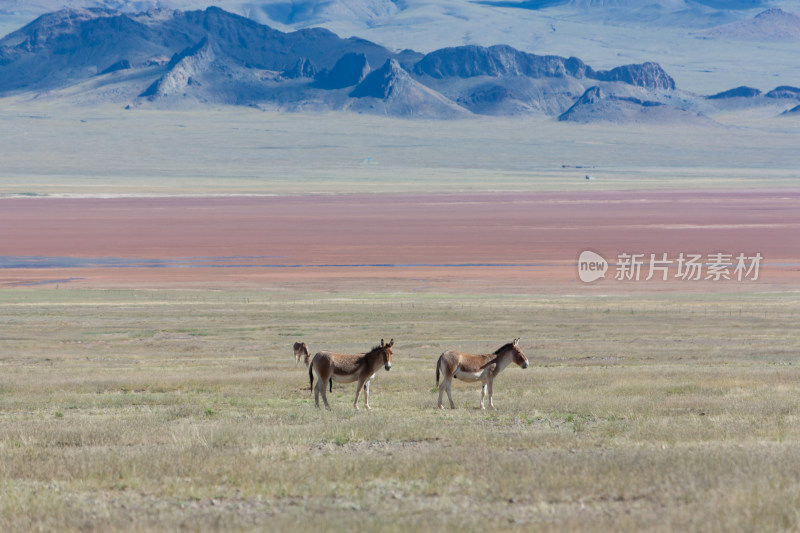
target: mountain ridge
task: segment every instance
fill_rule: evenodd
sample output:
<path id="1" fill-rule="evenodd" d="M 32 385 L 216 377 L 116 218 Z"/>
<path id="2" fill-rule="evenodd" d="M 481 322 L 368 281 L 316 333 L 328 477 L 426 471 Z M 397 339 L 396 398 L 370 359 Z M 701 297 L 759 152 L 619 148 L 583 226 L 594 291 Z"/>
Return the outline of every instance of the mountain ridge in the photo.
<path id="1" fill-rule="evenodd" d="M 48 93 L 95 79 L 91 87 L 97 95 L 139 95 L 127 105 L 177 105 L 182 99 L 188 102 L 259 106 L 275 109 L 334 109 L 408 117 L 455 118 L 472 114 L 506 115 L 541 114 L 556 117 L 563 115 L 593 86 L 603 91 L 605 101 L 645 106 L 644 101 L 693 113 L 714 109 L 708 100 L 678 91 L 675 80 L 656 62 L 623 65 L 606 70 L 596 70 L 577 57 L 532 54 L 506 45 L 449 47 L 423 54 L 411 50 L 393 51 L 358 37 L 342 38 L 324 28 L 309 28 L 286 33 L 216 7 L 193 11 L 159 10 L 130 14 L 101 9 L 64 10 L 46 14 L 0 40 L 0 97 L 20 93 Z M 796 97 L 792 87 L 782 86 L 771 92 L 770 100 L 782 102 Z M 104 83 L 139 84 L 128 89 L 102 92 L 96 89 Z M 83 101 L 91 101 L 92 95 L 86 94 Z"/>
<path id="2" fill-rule="evenodd" d="M 778 7 L 788 12 L 800 13 L 800 0 L 652 0 L 637 2 L 633 0 L 573 1 L 509 0 L 491 5 L 474 1 L 448 0 L 215 0 L 214 4 L 225 10 L 285 32 L 316 27 L 324 27 L 343 37 L 357 35 L 393 51 L 412 48 L 425 53 L 457 44 L 493 45 L 503 43 L 523 51 L 578 57 L 598 70 L 610 70 L 622 63 L 658 62 L 684 89 L 711 94 L 738 85 L 759 86 L 763 80 L 775 78 L 776 85 L 797 85 L 800 72 L 791 43 L 778 41 L 768 48 L 753 40 L 737 40 L 735 46 L 697 46 L 696 39 L 718 38 L 700 36 L 702 31 L 749 19 L 769 8 Z M 37 16 L 64 6 L 113 8 L 131 14 L 151 11 L 156 6 L 165 10 L 197 10 L 208 3 L 186 0 L 1 0 L 0 7 L 0 36 L 30 22 Z M 382 65 L 386 58 L 370 59 L 371 65 Z M 401 61 L 405 69 L 409 69 L 409 63 Z"/>

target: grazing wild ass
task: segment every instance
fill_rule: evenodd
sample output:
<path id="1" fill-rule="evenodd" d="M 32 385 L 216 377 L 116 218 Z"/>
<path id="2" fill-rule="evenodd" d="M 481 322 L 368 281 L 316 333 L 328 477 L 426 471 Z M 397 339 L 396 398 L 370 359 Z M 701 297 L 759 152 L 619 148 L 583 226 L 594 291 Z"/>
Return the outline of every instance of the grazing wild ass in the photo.
<path id="1" fill-rule="evenodd" d="M 319 396 L 321 392 L 325 408 L 330 408 L 328 403 L 324 384 L 330 380 L 342 383 L 358 382 L 353 407 L 358 410 L 358 401 L 360 393 L 363 387 L 365 406 L 367 410 L 371 409 L 368 402 L 369 398 L 369 385 L 381 365 L 388 371 L 392 365 L 392 354 L 393 338 L 387 345 L 382 338 L 381 343 L 366 354 L 341 354 L 324 351 L 317 353 L 311 362 L 309 369 L 310 386 L 314 391 L 315 406 L 319 408 Z M 314 372 L 316 372 L 318 381 L 314 387 Z"/>
<path id="2" fill-rule="evenodd" d="M 466 354 L 450 350 L 444 352 L 438 359 L 436 369 L 436 381 L 439 390 L 438 407 L 443 410 L 443 394 L 446 390 L 451 409 L 455 409 L 451 392 L 452 378 L 456 378 L 466 382 L 480 381 L 483 383 L 481 393 L 481 409 L 485 409 L 484 402 L 488 387 L 489 406 L 494 410 L 493 399 L 493 381 L 504 368 L 513 361 L 524 369 L 528 367 L 528 360 L 518 345 L 518 338 L 496 350 L 493 354 L 478 355 Z M 439 385 L 440 371 L 444 377 Z"/>
<path id="3" fill-rule="evenodd" d="M 296 367 L 299 363 L 301 356 L 304 356 L 304 364 L 308 367 L 310 363 L 310 357 L 307 344 L 303 342 L 295 342 L 293 346 L 294 353 L 296 361 Z"/>

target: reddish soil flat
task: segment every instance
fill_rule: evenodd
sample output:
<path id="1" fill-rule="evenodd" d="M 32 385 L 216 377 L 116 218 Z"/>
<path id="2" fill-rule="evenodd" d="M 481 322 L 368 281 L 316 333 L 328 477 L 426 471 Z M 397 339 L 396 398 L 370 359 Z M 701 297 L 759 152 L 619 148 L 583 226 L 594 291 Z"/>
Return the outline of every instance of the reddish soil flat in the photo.
<path id="1" fill-rule="evenodd" d="M 638 191 L 566 193 L 510 193 L 240 197 L 76 199 L 50 198 L 16 198 L 0 200 L 0 287 L 72 279 L 70 285 L 90 287 L 144 286 L 161 287 L 293 287 L 320 290 L 432 290 L 489 291 L 650 290 L 664 288 L 683 290 L 751 290 L 800 288 L 800 190 L 746 190 L 738 191 Z M 625 281 L 613 280 L 616 257 L 624 252 L 662 255 L 730 253 L 763 256 L 757 281 L 690 282 L 672 279 L 666 283 L 642 281 Z M 580 251 L 591 248 L 612 263 L 606 279 L 589 285 L 579 281 L 576 263 Z"/>

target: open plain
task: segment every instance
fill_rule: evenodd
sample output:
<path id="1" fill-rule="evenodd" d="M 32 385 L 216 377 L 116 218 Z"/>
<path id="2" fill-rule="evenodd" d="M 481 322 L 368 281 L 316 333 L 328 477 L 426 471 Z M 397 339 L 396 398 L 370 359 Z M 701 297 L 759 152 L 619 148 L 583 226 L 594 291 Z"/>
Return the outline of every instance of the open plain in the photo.
<path id="1" fill-rule="evenodd" d="M 377 293 L 337 295 L 289 292 L 28 289 L 3 290 L 0 401 L 0 525 L 4 531 L 59 530 L 313 530 L 321 521 L 331 530 L 441 531 L 686 530 L 722 531 L 793 530 L 798 526 L 800 370 L 797 363 L 799 303 L 796 294 L 672 295 L 585 297 Z M 305 367 L 295 368 L 290 343 L 303 339 L 315 350 L 364 351 L 388 336 L 396 340 L 393 370 L 379 372 L 371 388 L 371 412 L 352 410 L 353 386 L 334 385 L 331 411 L 315 410 Z M 509 367 L 495 380 L 495 411 L 479 410 L 479 385 L 454 384 L 455 411 L 436 409 L 435 360 L 445 348 L 487 353 L 520 334 L 530 368 Z"/>
<path id="2" fill-rule="evenodd" d="M 800 333 L 800 221 L 795 118 L 774 125 L 755 115 L 749 127 L 570 126 L 543 121 L 493 120 L 424 123 L 376 118 L 274 114 L 248 110 L 169 112 L 31 108 L 10 101 L 3 116 L 0 197 L 0 528 L 4 531 L 296 530 L 545 531 L 791 531 L 800 527 L 797 497 L 800 487 Z M 759 253 L 765 258 L 757 280 L 682 281 L 614 281 L 612 265 L 607 278 L 588 285 L 578 280 L 577 255 L 589 248 L 613 263 L 619 253 Z M 313 350 L 366 351 L 383 339 L 395 338 L 394 365 L 376 376 L 371 388 L 371 412 L 352 410 L 353 386 L 334 386 L 331 411 L 315 410 L 305 367 L 295 367 L 291 343 L 305 340 Z M 517 336 L 532 365 L 527 370 L 509 366 L 495 381 L 495 411 L 479 410 L 480 386 L 455 383 L 456 410 L 437 410 L 434 365 L 443 349 L 488 353 Z"/>

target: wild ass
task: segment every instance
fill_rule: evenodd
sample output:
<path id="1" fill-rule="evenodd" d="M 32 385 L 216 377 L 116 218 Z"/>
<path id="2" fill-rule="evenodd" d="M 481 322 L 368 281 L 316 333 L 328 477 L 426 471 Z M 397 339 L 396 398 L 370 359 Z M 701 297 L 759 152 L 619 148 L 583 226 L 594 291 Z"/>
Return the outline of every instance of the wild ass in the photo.
<path id="1" fill-rule="evenodd" d="M 455 409 L 451 393 L 452 378 L 456 378 L 466 382 L 480 381 L 483 383 L 481 393 L 481 409 L 485 409 L 484 404 L 484 398 L 488 388 L 489 406 L 494 410 L 493 399 L 493 381 L 502 370 L 513 361 L 524 369 L 528 367 L 528 360 L 518 345 L 519 337 L 501 347 L 492 354 L 479 355 L 465 354 L 450 350 L 444 352 L 438 359 L 436 369 L 436 381 L 439 390 L 438 407 L 443 410 L 443 394 L 446 390 L 451 409 Z M 439 385 L 440 371 L 445 379 Z"/>
<path id="2" fill-rule="evenodd" d="M 358 382 L 353 407 L 358 410 L 357 404 L 361 390 L 364 389 L 364 400 L 366 409 L 371 409 L 368 402 L 370 381 L 374 378 L 381 363 L 388 372 L 392 365 L 392 354 L 393 338 L 387 345 L 382 338 L 381 343 L 366 354 L 341 354 L 324 351 L 317 353 L 311 362 L 309 369 L 310 386 L 314 391 L 315 406 L 319 408 L 319 396 L 321 392 L 325 408 L 330 408 L 328 403 L 324 384 L 330 380 L 342 383 Z M 317 383 L 314 387 L 314 371 L 317 375 Z"/>
<path id="3" fill-rule="evenodd" d="M 293 346 L 294 353 L 296 361 L 296 367 L 299 363 L 301 356 L 304 356 L 304 364 L 308 367 L 310 363 L 310 357 L 307 344 L 303 342 L 295 342 Z"/>

